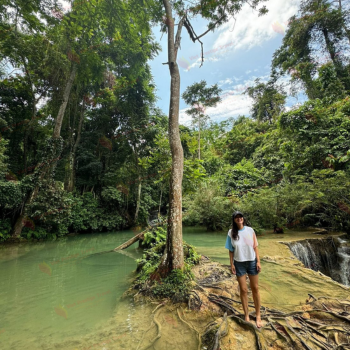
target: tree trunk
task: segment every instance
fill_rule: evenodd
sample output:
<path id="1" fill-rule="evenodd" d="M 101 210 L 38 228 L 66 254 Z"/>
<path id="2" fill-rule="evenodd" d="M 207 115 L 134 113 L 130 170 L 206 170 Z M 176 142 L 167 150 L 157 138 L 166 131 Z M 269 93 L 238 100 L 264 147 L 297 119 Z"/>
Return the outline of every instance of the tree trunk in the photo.
<path id="1" fill-rule="evenodd" d="M 60 137 L 60 133 L 64 116 L 67 105 L 71 91 L 75 78 L 77 70 L 77 65 L 73 64 L 69 79 L 65 88 L 65 90 L 63 96 L 63 100 L 58 113 L 54 130 L 52 138 L 56 138 L 56 139 Z"/>
<path id="2" fill-rule="evenodd" d="M 174 29 L 171 5 L 169 0 L 163 0 L 167 18 L 168 36 L 168 62 L 171 78 L 171 83 L 169 115 L 169 140 L 172 157 L 172 167 L 170 183 L 168 223 L 166 249 L 157 272 L 159 277 L 165 277 L 170 274 L 173 269 L 183 269 L 184 263 L 182 233 L 182 191 L 183 165 L 184 159 L 179 130 L 179 111 L 180 89 L 180 76 L 178 66 L 176 61 L 178 48 L 180 43 L 180 38 L 183 20 L 180 21 L 176 37 L 176 42 L 174 42 Z"/>
<path id="3" fill-rule="evenodd" d="M 17 219 L 13 228 L 12 229 L 12 238 L 16 238 L 20 237 L 24 224 L 24 215 L 20 214 Z"/>
<path id="4" fill-rule="evenodd" d="M 200 120 L 199 118 L 198 127 L 198 158 L 200 161 L 200 130 L 201 132 L 200 127 Z"/>
<path id="5" fill-rule="evenodd" d="M 135 215 L 134 219 L 135 225 L 137 221 L 137 220 L 140 207 L 141 194 L 142 184 L 141 180 L 141 176 L 139 175 L 138 181 L 139 181 L 137 197 L 137 203 Z"/>
<path id="6" fill-rule="evenodd" d="M 73 64 L 72 70 L 63 95 L 63 101 L 60 107 L 58 115 L 56 121 L 54 132 L 52 138 L 57 140 L 60 136 L 60 133 L 63 119 L 68 101 L 73 83 L 76 75 L 77 69 L 76 65 Z M 14 227 L 12 229 L 12 238 L 19 238 L 25 223 L 25 219 L 28 215 L 28 206 L 37 196 L 39 191 L 39 187 L 38 183 L 37 183 L 22 207 L 21 212 L 15 223 Z M 39 182 L 44 178 L 46 174 L 54 169 L 58 159 L 54 159 L 50 162 L 54 164 L 52 164 L 48 167 L 42 167 L 42 173 L 38 177 Z"/>
<path id="7" fill-rule="evenodd" d="M 142 240 L 144 236 L 144 235 L 147 230 L 146 230 L 144 231 L 143 231 L 127 241 L 116 248 L 115 247 L 114 251 L 122 250 L 127 248 L 141 239 Z"/>
<path id="8" fill-rule="evenodd" d="M 337 76 L 340 80 L 342 77 L 341 67 L 341 63 L 340 61 L 337 57 L 337 55 L 334 43 L 330 38 L 329 35 L 329 33 L 326 27 L 324 27 L 322 31 L 323 33 L 326 44 L 327 49 L 330 55 L 332 61 L 334 65 Z"/>
<path id="9" fill-rule="evenodd" d="M 160 200 L 159 205 L 159 209 L 158 216 L 159 218 L 161 214 L 160 215 L 161 211 L 161 207 L 162 197 L 162 193 L 163 191 L 161 187 Z"/>
<path id="10" fill-rule="evenodd" d="M 333 43 L 329 37 L 329 34 L 327 28 L 324 27 L 322 31 L 323 33 L 326 44 L 327 49 L 334 64 L 336 64 L 335 59 L 336 61 L 336 56 L 334 44 Z"/>
<path id="11" fill-rule="evenodd" d="M 80 142 L 81 136 L 81 132 L 84 118 L 85 104 L 85 100 L 83 100 L 83 104 L 79 122 L 77 133 L 77 137 L 72 150 L 70 153 L 67 163 L 66 173 L 65 180 L 65 190 L 68 192 L 73 192 L 74 188 L 75 181 L 76 163 L 75 165 L 76 153 L 77 149 Z"/>

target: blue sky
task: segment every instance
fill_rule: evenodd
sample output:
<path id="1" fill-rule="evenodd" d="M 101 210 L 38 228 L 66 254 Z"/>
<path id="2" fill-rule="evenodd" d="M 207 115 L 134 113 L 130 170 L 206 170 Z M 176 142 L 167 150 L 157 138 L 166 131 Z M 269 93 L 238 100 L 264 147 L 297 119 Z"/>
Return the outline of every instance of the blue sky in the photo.
<path id="1" fill-rule="evenodd" d="M 204 52 L 212 51 L 205 56 L 204 65 L 199 69 L 201 48 L 199 43 L 193 43 L 189 38 L 185 28 L 182 33 L 181 49 L 178 54 L 178 63 L 180 71 L 181 81 L 180 90 L 182 95 L 187 86 L 205 79 L 208 85 L 217 83 L 222 89 L 222 102 L 217 106 L 206 110 L 212 121 L 220 121 L 240 115 L 249 115 L 252 101 L 248 96 L 242 94 L 246 87 L 253 85 L 256 78 L 267 81 L 269 77 L 272 57 L 276 49 L 280 47 L 289 18 L 297 12 L 300 0 L 270 0 L 265 3 L 269 10 L 267 15 L 258 18 L 258 13 L 246 5 L 236 18 L 236 25 L 232 19 L 214 32 L 210 32 L 203 38 Z M 170 92 L 170 76 L 168 66 L 161 63 L 167 62 L 167 37 L 165 33 L 162 38 L 158 27 L 154 27 L 154 36 L 161 45 L 162 51 L 154 60 L 149 62 L 157 89 L 158 100 L 157 105 L 164 113 L 168 115 Z M 181 98 L 180 105 L 180 122 L 189 126 L 190 120 L 185 111 L 188 107 Z M 191 21 L 197 36 L 206 30 L 206 22 L 200 19 Z M 293 105 L 305 101 L 305 96 L 301 94 L 298 101 L 296 98 L 288 98 L 287 110 Z"/>

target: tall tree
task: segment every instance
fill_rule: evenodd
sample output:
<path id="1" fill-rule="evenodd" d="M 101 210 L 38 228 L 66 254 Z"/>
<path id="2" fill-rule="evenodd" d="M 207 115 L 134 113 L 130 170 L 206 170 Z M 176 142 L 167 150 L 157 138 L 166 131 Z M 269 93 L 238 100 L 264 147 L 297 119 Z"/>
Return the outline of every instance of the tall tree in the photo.
<path id="1" fill-rule="evenodd" d="M 206 81 L 202 80 L 201 82 L 193 84 L 186 89 L 182 96 L 182 97 L 186 103 L 192 107 L 185 112 L 192 117 L 192 124 L 198 127 L 198 159 L 200 159 L 200 150 L 201 130 L 209 119 L 209 116 L 205 114 L 205 109 L 209 107 L 215 107 L 221 100 L 219 94 L 223 91 L 215 84 L 210 87 L 206 87 Z"/>
<path id="2" fill-rule="evenodd" d="M 19 237 L 24 224 L 23 220 L 30 212 L 29 206 L 35 200 L 40 187 L 38 183 L 47 178 L 52 180 L 57 163 L 62 151 L 63 143 L 61 132 L 74 85 L 79 81 L 81 86 L 90 86 L 103 78 L 104 74 L 108 67 L 119 68 L 118 75 L 122 78 L 130 67 L 134 67 L 134 74 L 138 73 L 140 68 L 145 64 L 145 60 L 151 58 L 157 47 L 151 43 L 148 19 L 149 14 L 140 16 L 141 5 L 138 1 L 127 3 L 120 1 L 115 1 L 111 3 L 93 1 L 89 2 L 73 1 L 71 10 L 64 16 L 55 16 L 53 12 L 46 14 L 48 21 L 42 40 L 46 47 L 40 51 L 42 62 L 47 62 L 46 53 L 56 52 L 60 58 L 60 65 L 47 68 L 49 72 L 60 70 L 65 73 L 60 81 L 61 84 L 56 84 L 49 94 L 45 91 L 52 99 L 56 99 L 55 121 L 53 129 L 52 137 L 48 139 L 43 151 L 43 161 L 36 167 L 33 180 L 35 185 L 28 193 L 13 227 L 13 237 Z M 17 50 L 8 50 L 7 56 L 11 57 L 17 66 L 21 67 L 28 77 L 28 84 L 31 88 L 35 82 L 32 76 L 39 70 L 30 63 L 30 58 L 16 40 L 12 42 L 17 46 Z M 17 33 L 17 26 L 14 34 L 30 47 L 27 42 L 29 35 L 21 32 Z M 13 32 L 9 31 L 5 36 L 8 43 Z M 74 157 L 70 156 L 68 161 L 70 169 Z M 35 8 L 35 14 L 41 14 L 41 8 Z M 33 44 L 32 52 L 36 53 L 36 48 Z M 36 96 L 33 89 L 32 95 L 33 101 Z M 70 185 L 72 175 L 68 175 Z M 111 15 L 118 12 L 118 16 Z M 79 96 L 81 102 L 84 97 Z M 78 128 L 82 126 L 80 122 Z M 75 152 L 73 147 L 71 152 Z M 128 64 L 124 63 L 129 60 Z"/>
<path id="3" fill-rule="evenodd" d="M 346 25 L 346 12 L 333 8 L 329 2 L 325 0 L 308 0 L 301 3 L 299 14 L 290 18 L 289 23 L 289 27 L 283 40 L 282 46 L 274 53 L 274 57 L 272 65 L 273 69 L 282 73 L 291 73 L 293 83 L 301 82 L 309 98 L 321 98 L 319 85 L 315 81 L 318 74 L 318 67 L 328 60 L 332 63 L 335 69 L 337 77 L 348 91 L 350 85 L 347 58 L 343 51 L 348 50 L 348 44 L 343 40 L 347 38 Z"/>
<path id="4" fill-rule="evenodd" d="M 181 0 L 174 3 L 168 0 L 163 0 L 163 4 L 165 12 L 163 19 L 166 28 L 168 41 L 168 61 L 165 63 L 168 65 L 171 78 L 170 89 L 169 124 L 169 139 L 172 157 L 172 168 L 170 184 L 168 223 L 166 250 L 161 261 L 157 272 L 160 277 L 166 276 L 175 269 L 183 269 L 184 262 L 183 255 L 182 230 L 182 190 L 183 168 L 184 157 L 179 132 L 179 111 L 180 89 L 180 75 L 177 60 L 177 56 L 181 41 L 182 28 L 185 27 L 192 41 L 201 43 L 202 49 L 202 63 L 204 62 L 203 45 L 201 38 L 211 31 L 213 31 L 232 17 L 234 18 L 241 9 L 243 5 L 248 4 L 255 9 L 263 0 L 255 0 L 251 3 L 247 0 L 225 0 L 209 2 L 201 2 L 191 3 L 188 8 L 185 2 Z M 204 33 L 197 35 L 194 30 L 190 21 L 191 17 L 195 17 L 198 15 L 209 21 L 208 28 Z M 177 30 L 175 35 L 175 19 L 173 16 L 173 9 L 177 12 L 178 19 Z M 264 5 L 259 11 L 259 15 L 268 12 Z"/>
<path id="5" fill-rule="evenodd" d="M 247 88 L 246 93 L 253 99 L 253 103 L 251 111 L 252 113 L 252 117 L 260 122 L 268 121 L 270 124 L 281 113 L 284 111 L 284 106 L 286 98 L 286 94 L 280 87 L 276 86 L 272 80 L 265 84 L 256 79 L 256 85 L 252 87 Z"/>

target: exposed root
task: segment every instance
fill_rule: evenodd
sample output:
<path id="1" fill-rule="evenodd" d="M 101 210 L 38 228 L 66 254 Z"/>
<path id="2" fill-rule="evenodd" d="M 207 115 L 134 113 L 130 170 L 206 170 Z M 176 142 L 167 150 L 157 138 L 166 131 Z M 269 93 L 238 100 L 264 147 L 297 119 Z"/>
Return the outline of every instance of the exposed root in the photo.
<path id="1" fill-rule="evenodd" d="M 199 310 L 202 304 L 202 302 L 198 294 L 193 290 L 192 290 L 189 297 L 188 304 L 188 308 L 191 310 L 195 310 L 195 309 Z"/>
<path id="2" fill-rule="evenodd" d="M 199 331 L 193 326 L 182 318 L 180 314 L 179 309 L 177 309 L 177 313 L 180 320 L 184 323 L 195 332 L 196 332 L 198 339 L 198 350 L 202 349 L 201 348 L 201 343 L 202 345 L 201 339 L 201 335 Z"/>
<path id="3" fill-rule="evenodd" d="M 274 348 L 283 349 L 301 349 L 309 350 L 320 349 L 324 350 L 345 349 L 350 349 L 350 315 L 347 309 L 350 305 L 350 301 L 324 297 L 319 298 L 309 293 L 309 298 L 306 304 L 307 308 L 302 311 L 283 312 L 283 311 L 262 306 L 262 319 L 265 324 L 260 330 L 253 323 L 245 321 L 242 317 L 241 301 L 235 299 L 234 293 L 238 283 L 234 280 L 225 278 L 218 280 L 217 276 L 209 276 L 201 271 L 207 282 L 210 278 L 216 283 L 202 283 L 200 279 L 196 281 L 201 287 L 201 292 L 195 296 L 199 311 L 206 311 L 209 307 L 205 300 L 220 307 L 222 314 L 217 317 L 227 315 L 225 327 L 225 332 L 222 332 L 223 321 L 219 318 L 215 321 L 208 324 L 206 330 L 202 336 L 203 343 L 211 350 L 224 348 L 220 341 L 225 334 L 229 334 L 229 339 L 234 339 L 235 334 L 227 324 L 230 319 L 255 335 L 255 347 L 260 350 L 265 350 Z M 254 303 L 249 303 L 249 307 L 254 307 Z M 215 267 L 205 271 L 214 271 Z M 197 300 L 202 298 L 202 304 Z"/>
<path id="4" fill-rule="evenodd" d="M 152 314 L 154 314 L 153 317 L 152 323 L 148 330 L 144 332 L 144 333 L 138 345 L 137 350 L 139 350 L 141 344 L 146 333 L 152 328 L 154 322 L 156 324 L 157 328 L 157 333 L 156 337 L 152 340 L 150 344 L 141 349 L 142 350 L 146 350 L 152 347 L 153 347 L 156 342 L 161 336 L 161 326 L 157 319 L 156 320 L 156 316 L 159 311 L 156 310 L 160 309 L 160 307 L 164 306 L 164 303 L 163 303 L 159 305 L 153 310 Z"/>
<path id="5" fill-rule="evenodd" d="M 229 268 L 213 262 L 207 261 L 193 268 L 196 280 L 188 300 L 188 308 L 195 311 L 192 315 L 198 313 L 197 317 L 202 319 L 206 316 L 204 323 L 208 323 L 204 332 L 202 328 L 198 329 L 186 319 L 187 315 L 181 312 L 182 308 L 177 307 L 177 314 L 180 321 L 194 332 L 199 343 L 193 344 L 192 348 L 199 350 L 204 346 L 209 350 L 249 348 L 263 350 L 285 349 L 290 350 L 320 350 L 350 349 L 350 300 L 344 300 L 322 296 L 318 298 L 314 295 L 309 293 L 307 302 L 299 308 L 288 312 L 264 306 L 261 307 L 263 326 L 258 329 L 254 322 L 248 322 L 244 320 L 242 306 L 239 297 L 238 282 L 232 275 Z M 161 336 L 161 327 L 157 319 L 164 302 L 155 307 L 151 326 L 142 337 L 137 350 L 146 350 L 152 347 Z M 157 328 L 157 335 L 148 346 L 141 348 L 145 336 L 156 324 Z M 248 302 L 249 307 L 254 309 L 254 303 Z M 251 313 L 253 319 L 255 314 Z"/>

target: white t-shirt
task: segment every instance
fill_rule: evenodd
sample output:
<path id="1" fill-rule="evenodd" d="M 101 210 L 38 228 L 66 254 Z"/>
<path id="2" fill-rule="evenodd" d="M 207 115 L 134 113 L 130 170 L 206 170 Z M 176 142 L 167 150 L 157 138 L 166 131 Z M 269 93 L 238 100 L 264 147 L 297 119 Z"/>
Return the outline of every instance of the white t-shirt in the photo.
<path id="1" fill-rule="evenodd" d="M 248 226 L 244 226 L 242 230 L 238 230 L 238 234 L 239 238 L 238 240 L 233 240 L 231 233 L 231 228 L 228 232 L 228 236 L 231 238 L 231 242 L 234 249 L 234 260 L 241 262 L 248 261 L 253 261 L 257 258 L 254 250 L 258 245 L 256 234 L 252 228 Z"/>

